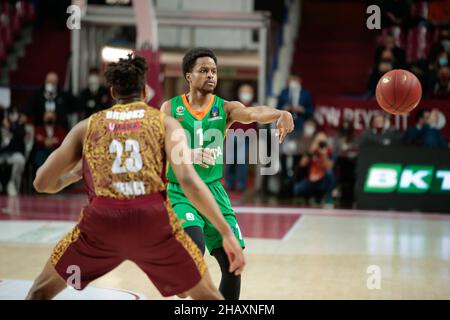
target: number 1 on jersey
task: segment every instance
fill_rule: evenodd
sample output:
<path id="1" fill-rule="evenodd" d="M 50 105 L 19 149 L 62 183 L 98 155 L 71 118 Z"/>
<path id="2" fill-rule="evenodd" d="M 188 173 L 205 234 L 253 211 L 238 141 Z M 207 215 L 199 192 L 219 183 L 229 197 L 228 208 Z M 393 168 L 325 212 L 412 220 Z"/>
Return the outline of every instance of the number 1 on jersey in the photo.
<path id="1" fill-rule="evenodd" d="M 199 137 L 199 146 L 203 146 L 203 128 L 198 128 L 196 131 L 196 132 Z"/>

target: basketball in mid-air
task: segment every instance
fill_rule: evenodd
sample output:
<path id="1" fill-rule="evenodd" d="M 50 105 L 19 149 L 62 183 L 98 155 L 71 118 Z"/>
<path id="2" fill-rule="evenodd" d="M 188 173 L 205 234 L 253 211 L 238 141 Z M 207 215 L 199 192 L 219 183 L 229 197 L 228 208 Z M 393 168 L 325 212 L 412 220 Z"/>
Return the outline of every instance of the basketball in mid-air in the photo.
<path id="1" fill-rule="evenodd" d="M 422 90 L 420 82 L 415 75 L 408 71 L 400 69 L 395 69 L 384 74 L 379 81 L 376 88 L 376 99 L 380 107 L 387 112 L 396 115 L 405 114 L 411 111 L 419 104 L 422 94 Z"/>

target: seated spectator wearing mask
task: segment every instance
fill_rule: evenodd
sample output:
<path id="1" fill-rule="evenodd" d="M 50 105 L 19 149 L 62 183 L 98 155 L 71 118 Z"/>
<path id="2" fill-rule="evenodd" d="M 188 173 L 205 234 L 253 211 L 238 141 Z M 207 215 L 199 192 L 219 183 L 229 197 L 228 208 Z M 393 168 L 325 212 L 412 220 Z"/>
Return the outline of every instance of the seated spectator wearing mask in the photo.
<path id="1" fill-rule="evenodd" d="M 105 109 L 110 106 L 110 96 L 108 90 L 102 83 L 99 70 L 98 68 L 91 68 L 89 71 L 88 82 L 88 86 L 80 93 L 79 100 L 79 109 L 82 114 L 81 117 L 82 119 L 87 118 L 91 115 L 97 112 Z"/>
<path id="2" fill-rule="evenodd" d="M 288 87 L 282 90 L 278 98 L 277 104 L 277 108 L 279 109 L 288 111 L 292 113 L 294 120 L 294 126 L 295 124 L 294 132 L 289 136 L 295 136 L 295 133 L 300 134 L 303 130 L 303 126 L 304 122 L 312 116 L 314 112 L 314 107 L 311 95 L 309 91 L 302 87 L 302 79 L 300 75 L 294 73 L 289 76 Z"/>
<path id="3" fill-rule="evenodd" d="M 399 68 L 395 61 L 394 56 L 391 50 L 385 49 L 381 54 L 380 62 L 376 63 L 372 70 L 369 80 L 368 86 L 369 90 L 369 95 L 373 96 L 375 93 L 376 87 L 379 80 L 383 74 L 394 69 Z"/>
<path id="4" fill-rule="evenodd" d="M 300 137 L 298 141 L 299 141 L 298 145 L 299 151 L 299 156 L 305 155 L 310 152 L 309 151 L 311 145 L 314 139 L 317 129 L 318 125 L 314 119 L 310 118 L 311 119 L 306 120 L 304 124 L 304 128 L 303 133 Z"/>
<path id="5" fill-rule="evenodd" d="M 399 145 L 401 140 L 401 135 L 395 130 L 390 127 L 390 123 L 388 118 L 386 114 L 382 113 L 377 113 L 372 119 L 371 123 L 371 127 L 363 131 L 360 136 L 358 149 L 369 146 L 384 146 Z"/>
<path id="6" fill-rule="evenodd" d="M 375 51 L 374 64 L 376 65 L 380 63 L 384 59 L 386 59 L 386 52 L 390 52 L 392 55 L 392 60 L 391 60 L 394 64 L 396 68 L 403 68 L 406 64 L 406 55 L 405 50 L 401 48 L 396 45 L 394 36 L 390 32 L 383 36 L 383 44 L 377 47 Z"/>
<path id="7" fill-rule="evenodd" d="M 325 206 L 332 206 L 333 202 L 332 193 L 335 183 L 335 179 L 332 171 L 333 167 L 332 152 L 328 146 L 326 133 L 318 132 L 315 136 L 310 148 L 309 153 L 303 156 L 298 163 L 295 171 L 296 181 L 294 184 L 294 195 L 300 197 L 307 199 L 314 198 L 319 204 L 325 197 Z"/>
<path id="8" fill-rule="evenodd" d="M 294 175 L 295 164 L 299 158 L 299 140 L 303 131 L 305 121 L 312 117 L 314 111 L 314 107 L 311 95 L 302 85 L 302 79 L 299 73 L 293 73 L 289 76 L 288 83 L 288 87 L 282 90 L 278 98 L 277 105 L 277 109 L 289 111 L 293 116 L 295 128 L 293 133 L 288 136 L 280 147 L 281 155 L 280 159 L 281 169 L 281 186 L 279 196 L 291 197 Z"/>
<path id="9" fill-rule="evenodd" d="M 243 192 L 247 189 L 248 171 L 248 166 L 249 140 L 244 137 L 247 130 L 256 129 L 256 123 L 244 124 L 235 122 L 231 126 L 227 134 L 227 147 L 229 142 L 233 142 L 229 146 L 234 148 L 234 158 L 232 163 L 226 163 L 226 185 L 228 190 L 235 190 L 239 192 Z M 239 86 L 237 92 L 237 99 L 245 106 L 250 108 L 253 104 L 255 95 L 253 87 L 249 84 L 244 83 Z M 238 143 L 238 141 L 242 141 L 245 139 L 245 143 Z"/>
<path id="10" fill-rule="evenodd" d="M 60 146 L 66 134 L 66 130 L 61 126 L 56 123 L 56 115 L 54 112 L 46 111 L 43 117 L 43 125 L 36 126 L 35 131 L 35 148 L 34 165 L 36 170 L 44 163 L 47 158 L 56 148 Z"/>
<path id="11" fill-rule="evenodd" d="M 427 110 L 422 109 L 417 112 L 416 117 L 416 122 L 414 126 L 408 129 L 405 133 L 403 137 L 403 142 L 407 145 L 421 146 L 428 147 L 447 147 L 447 143 L 438 128 L 438 110 L 435 109 L 431 112 Z"/>
<path id="12" fill-rule="evenodd" d="M 25 117 L 19 113 L 17 108 L 11 108 L 7 110 L 0 109 L 1 128 L 0 133 L 0 165 L 6 164 L 11 167 L 10 178 L 6 188 L 8 195 L 13 196 L 17 195 L 21 187 L 22 177 L 26 161 L 24 154 L 25 154 Z M 7 173 L 3 172 L 1 174 L 0 189 L 3 189 L 3 178 L 7 176 Z"/>
<path id="13" fill-rule="evenodd" d="M 432 57 L 430 54 L 429 73 L 429 83 L 430 93 L 431 97 L 441 97 L 446 98 L 447 93 L 448 77 L 448 68 L 450 67 L 449 60 L 449 55 L 442 47 L 441 50 L 437 52 Z"/>
<path id="14" fill-rule="evenodd" d="M 357 147 L 358 147 L 353 123 L 350 119 L 344 119 L 339 128 L 338 133 L 334 140 L 336 159 L 335 170 L 337 183 L 340 193 L 340 205 L 352 207 L 354 199 L 354 188 L 356 181 L 356 169 Z"/>
<path id="15" fill-rule="evenodd" d="M 450 69 L 448 66 L 444 66 L 439 69 L 437 75 L 437 82 L 434 88 L 433 93 L 433 97 L 440 99 L 450 99 Z"/>
<path id="16" fill-rule="evenodd" d="M 68 118 L 69 114 L 76 112 L 76 105 L 73 96 L 69 93 L 63 91 L 58 87 L 59 81 L 58 75 L 54 72 L 49 72 L 46 77 L 45 84 L 42 88 L 35 92 L 28 102 L 25 111 L 27 116 L 31 117 L 32 122 L 35 126 L 43 124 L 43 117 L 45 112 L 54 112 L 56 115 L 56 123 L 66 129 L 69 128 Z"/>

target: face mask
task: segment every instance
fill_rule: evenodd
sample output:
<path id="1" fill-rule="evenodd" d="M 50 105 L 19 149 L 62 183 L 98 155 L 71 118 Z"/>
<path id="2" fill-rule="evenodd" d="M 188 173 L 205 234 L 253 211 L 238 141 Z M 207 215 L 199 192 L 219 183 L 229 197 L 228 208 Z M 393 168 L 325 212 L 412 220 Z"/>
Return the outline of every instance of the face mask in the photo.
<path id="1" fill-rule="evenodd" d="M 442 40 L 441 43 L 447 53 L 448 52 L 450 51 L 450 40 L 448 39 L 444 39 L 446 40 Z"/>
<path id="2" fill-rule="evenodd" d="M 301 88 L 301 86 L 299 82 L 295 81 L 290 81 L 289 84 L 289 88 L 292 90 L 297 90 Z"/>
<path id="3" fill-rule="evenodd" d="M 446 57 L 442 57 L 440 58 L 439 59 L 439 64 L 442 68 L 442 66 L 447 66 L 448 62 L 448 61 Z"/>
<path id="4" fill-rule="evenodd" d="M 49 93 L 55 93 L 56 91 L 56 86 L 50 83 L 46 83 L 45 86 L 45 91 Z"/>
<path id="5" fill-rule="evenodd" d="M 16 112 L 14 112 L 9 115 L 9 120 L 12 122 L 17 122 L 19 118 L 19 114 Z"/>
<path id="6" fill-rule="evenodd" d="M 378 134 L 382 133 L 383 129 L 384 128 L 380 128 L 376 127 L 378 128 L 374 128 L 375 132 Z"/>
<path id="7" fill-rule="evenodd" d="M 100 80 L 98 76 L 96 75 L 91 75 L 88 79 L 88 85 L 90 90 L 93 91 L 97 91 L 100 85 Z"/>
<path id="8" fill-rule="evenodd" d="M 315 127 L 311 126 L 306 126 L 304 129 L 304 135 L 308 137 L 310 137 L 314 134 L 315 130 Z"/>
<path id="9" fill-rule="evenodd" d="M 247 104 L 251 103 L 253 99 L 253 94 L 249 92 L 243 92 L 239 94 L 239 99 L 242 103 Z"/>

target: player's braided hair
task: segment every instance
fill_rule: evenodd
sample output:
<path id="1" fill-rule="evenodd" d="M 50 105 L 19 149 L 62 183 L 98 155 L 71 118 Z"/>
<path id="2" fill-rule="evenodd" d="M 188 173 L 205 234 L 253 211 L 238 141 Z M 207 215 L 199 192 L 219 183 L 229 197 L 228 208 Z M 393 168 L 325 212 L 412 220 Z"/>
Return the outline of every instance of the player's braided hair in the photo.
<path id="1" fill-rule="evenodd" d="M 146 84 L 146 75 L 148 68 L 146 60 L 142 57 L 138 56 L 133 56 L 131 52 L 126 59 L 121 58 L 117 63 L 110 63 L 105 72 L 106 81 L 108 86 L 112 86 L 120 97 L 127 97 L 141 92 Z"/>

